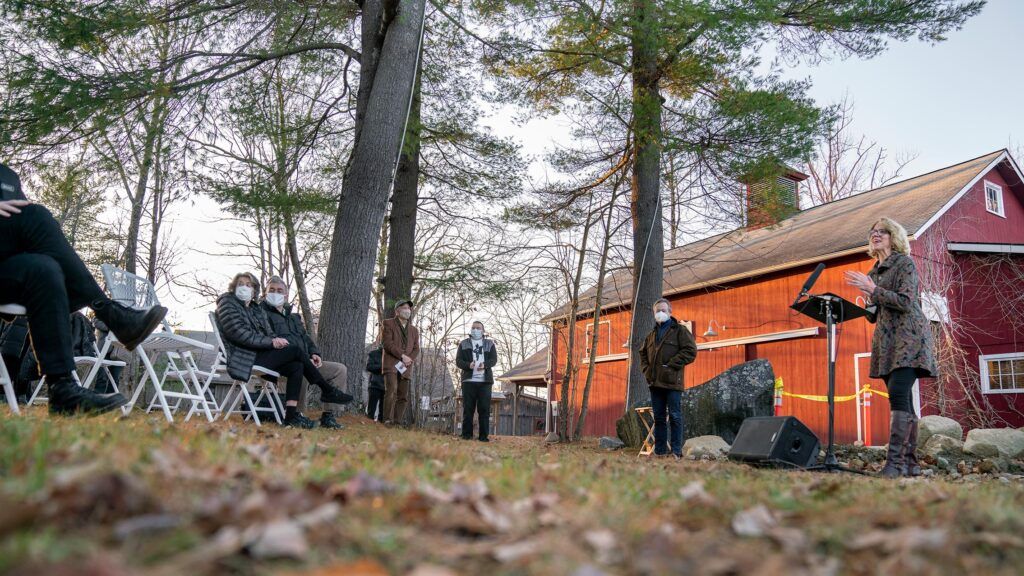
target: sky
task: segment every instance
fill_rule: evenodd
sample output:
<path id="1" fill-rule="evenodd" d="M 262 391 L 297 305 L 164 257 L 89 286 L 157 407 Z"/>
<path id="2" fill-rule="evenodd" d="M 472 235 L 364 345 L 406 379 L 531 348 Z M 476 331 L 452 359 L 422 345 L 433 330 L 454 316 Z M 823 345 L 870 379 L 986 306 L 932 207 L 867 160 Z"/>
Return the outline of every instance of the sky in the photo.
<path id="1" fill-rule="evenodd" d="M 854 103 L 852 132 L 863 134 L 895 153 L 912 153 L 918 156 L 902 172 L 910 177 L 964 161 L 1007 146 L 1011 141 L 1024 148 L 1024 26 L 1024 0 L 991 0 L 980 15 L 966 23 L 962 30 L 949 34 L 947 41 L 933 45 L 916 40 L 890 44 L 889 50 L 870 60 L 852 59 L 831 61 L 812 67 L 802 65 L 784 71 L 786 76 L 796 79 L 810 78 L 813 84 L 809 94 L 821 105 L 833 104 L 848 96 Z M 238 224 L 218 220 L 226 216 L 214 202 L 202 197 L 190 205 L 179 207 L 171 226 L 185 249 L 181 266 L 190 273 L 224 285 L 235 272 L 251 268 L 246 257 L 209 256 L 205 253 L 225 251 L 217 244 L 233 242 Z M 499 134 L 511 136 L 522 144 L 524 153 L 536 157 L 567 137 L 567 127 L 558 119 L 538 119 L 519 125 L 507 110 L 485 121 Z M 173 296 L 166 288 L 159 294 L 172 310 L 171 321 L 186 329 L 206 329 L 206 315 L 213 307 L 176 287 Z M 544 179 L 544 166 L 535 163 L 530 170 L 532 177 Z"/>

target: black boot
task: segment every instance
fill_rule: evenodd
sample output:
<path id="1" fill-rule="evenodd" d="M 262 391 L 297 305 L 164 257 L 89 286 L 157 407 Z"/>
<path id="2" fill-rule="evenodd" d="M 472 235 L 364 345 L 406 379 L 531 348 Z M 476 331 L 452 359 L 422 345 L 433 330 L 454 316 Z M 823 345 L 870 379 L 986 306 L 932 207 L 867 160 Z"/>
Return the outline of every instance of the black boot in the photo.
<path id="1" fill-rule="evenodd" d="M 892 479 L 900 477 L 903 473 L 905 445 L 909 434 L 909 413 L 901 411 L 892 411 L 890 421 L 890 436 L 887 451 L 887 456 L 885 465 L 880 473 L 883 477 Z"/>
<path id="2" fill-rule="evenodd" d="M 319 422 L 321 428 L 339 430 L 345 428 L 341 423 L 337 421 L 333 412 L 325 410 L 321 415 Z"/>
<path id="3" fill-rule="evenodd" d="M 324 380 L 318 384 L 321 390 L 321 394 L 320 401 L 323 403 L 338 404 L 349 404 L 354 398 L 354 397 L 331 385 Z"/>
<path id="4" fill-rule="evenodd" d="M 290 406 L 286 408 L 286 413 L 282 425 L 286 427 L 291 427 L 305 429 L 312 429 L 316 427 L 317 423 L 303 415 L 297 408 Z"/>
<path id="5" fill-rule="evenodd" d="M 63 376 L 48 382 L 49 394 L 49 410 L 52 415 L 71 415 L 77 413 L 82 413 L 94 415 L 112 411 L 128 403 L 127 399 L 120 394 L 99 394 L 80 386 L 69 376 Z"/>
<path id="6" fill-rule="evenodd" d="M 909 421 L 908 425 L 909 427 L 907 439 L 904 451 L 905 465 L 904 467 L 906 476 L 916 477 L 922 475 L 922 470 L 916 454 L 917 447 L 918 427 L 918 419 L 915 413 L 908 413 Z"/>
<path id="7" fill-rule="evenodd" d="M 167 308 L 158 305 L 146 310 L 136 310 L 109 299 L 95 300 L 91 305 L 96 315 L 128 350 L 132 350 L 149 336 L 160 325 L 167 313 Z"/>

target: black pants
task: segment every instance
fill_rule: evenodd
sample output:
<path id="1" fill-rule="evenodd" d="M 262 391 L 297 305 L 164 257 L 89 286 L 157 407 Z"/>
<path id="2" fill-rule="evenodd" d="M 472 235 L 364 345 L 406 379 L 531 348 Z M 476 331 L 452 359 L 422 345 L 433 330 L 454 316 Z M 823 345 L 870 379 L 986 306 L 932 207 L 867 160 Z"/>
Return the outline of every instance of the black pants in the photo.
<path id="1" fill-rule="evenodd" d="M 883 378 L 888 389 L 890 408 L 893 411 L 914 412 L 912 401 L 912 386 L 919 376 L 914 368 L 898 368 Z"/>
<path id="2" fill-rule="evenodd" d="M 15 393 L 16 396 L 28 396 L 30 392 L 29 390 L 30 386 L 28 381 L 21 377 L 23 357 L 11 354 L 2 354 L 2 360 L 6 367 L 8 373 L 12 380 Z"/>
<path id="3" fill-rule="evenodd" d="M 474 412 L 478 415 L 479 439 L 488 439 L 489 431 L 490 404 L 492 396 L 492 389 L 493 383 L 462 382 L 463 400 L 462 438 L 472 438 Z"/>
<path id="4" fill-rule="evenodd" d="M 383 421 L 383 403 L 385 392 L 385 390 L 376 388 L 369 388 L 368 393 L 367 416 L 378 421 Z"/>
<path id="5" fill-rule="evenodd" d="M 282 378 L 287 378 L 286 401 L 298 401 L 300 397 L 304 378 L 323 389 L 326 383 L 323 377 L 303 350 L 293 345 L 289 345 L 283 349 L 260 350 L 257 354 L 254 364 L 279 372 Z"/>
<path id="6" fill-rule="evenodd" d="M 21 305 L 26 308 L 32 342 L 43 374 L 51 375 L 65 374 L 74 370 L 71 333 L 68 318 L 71 310 L 78 310 L 106 296 L 84 264 L 68 243 L 59 225 L 47 209 L 37 204 L 20 208 L 22 213 L 0 218 L 0 303 Z"/>

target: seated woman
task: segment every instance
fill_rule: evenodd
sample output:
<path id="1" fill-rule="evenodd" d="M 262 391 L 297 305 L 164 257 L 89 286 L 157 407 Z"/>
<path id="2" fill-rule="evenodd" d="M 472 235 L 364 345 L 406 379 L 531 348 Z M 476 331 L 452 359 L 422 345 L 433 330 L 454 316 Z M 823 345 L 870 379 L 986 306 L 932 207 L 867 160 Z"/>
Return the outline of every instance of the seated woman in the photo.
<path id="1" fill-rule="evenodd" d="M 228 292 L 220 296 L 217 301 L 216 315 L 218 326 L 222 335 L 227 356 L 227 371 L 232 378 L 241 381 L 249 381 L 254 364 L 279 372 L 287 380 L 284 425 L 308 429 L 316 427 L 316 422 L 305 417 L 300 411 L 298 405 L 303 383 L 303 376 L 310 382 L 321 388 L 321 401 L 331 403 L 344 404 L 352 400 L 351 396 L 330 385 L 300 348 L 290 344 L 287 339 L 275 336 L 263 309 L 255 303 L 254 295 L 259 293 L 259 282 L 253 274 L 246 272 L 237 274 L 228 286 Z"/>

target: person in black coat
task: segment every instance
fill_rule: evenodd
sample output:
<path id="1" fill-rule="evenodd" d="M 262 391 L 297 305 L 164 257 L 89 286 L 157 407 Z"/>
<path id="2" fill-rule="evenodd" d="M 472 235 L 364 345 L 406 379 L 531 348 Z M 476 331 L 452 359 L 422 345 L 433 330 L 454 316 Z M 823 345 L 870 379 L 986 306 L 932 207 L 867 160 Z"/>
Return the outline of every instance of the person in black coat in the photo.
<path id="1" fill-rule="evenodd" d="M 315 427 L 317 423 L 303 416 L 298 406 L 304 377 L 321 388 L 323 401 L 342 404 L 350 401 L 351 397 L 327 383 L 302 349 L 290 343 L 286 338 L 275 335 L 264 310 L 255 301 L 255 295 L 259 293 L 259 282 L 253 274 L 246 272 L 237 274 L 227 287 L 229 291 L 218 298 L 215 316 L 227 356 L 227 371 L 234 380 L 246 382 L 250 379 L 253 365 L 258 365 L 279 372 L 281 376 L 287 379 L 284 425 L 309 429 Z"/>
<path id="2" fill-rule="evenodd" d="M 366 370 L 369 374 L 368 390 L 367 415 L 370 419 L 375 420 L 379 422 L 383 422 L 383 403 L 385 391 L 385 384 L 382 361 L 383 357 L 383 347 L 378 340 L 375 347 L 367 355 Z"/>
<path id="3" fill-rule="evenodd" d="M 493 340 L 484 338 L 484 325 L 479 321 L 474 321 L 471 326 L 470 337 L 461 342 L 456 353 L 456 365 L 462 372 L 463 419 L 461 437 L 466 440 L 472 439 L 474 411 L 477 415 L 479 430 L 478 441 L 489 442 L 489 421 L 493 384 L 492 368 L 497 364 L 497 351 Z"/>
<path id="4" fill-rule="evenodd" d="M 301 317 L 292 311 L 292 306 L 288 301 L 288 286 L 281 277 L 275 275 L 268 280 L 265 297 L 261 305 L 267 316 L 273 335 L 286 338 L 291 345 L 298 347 L 330 385 L 336 388 L 345 384 L 347 377 L 347 367 L 342 363 L 323 360 L 317 346 L 306 330 Z M 333 412 L 324 400 L 324 408 L 319 422 L 322 428 L 339 429 L 344 428 L 336 419 Z M 300 394 L 299 405 L 302 410 L 307 409 L 306 396 L 309 387 L 304 385 Z M 351 396 L 346 393 L 346 397 L 350 402 Z"/>
<path id="5" fill-rule="evenodd" d="M 159 326 L 167 312 L 166 308 L 155 306 L 147 310 L 134 310 L 109 299 L 66 239 L 59 225 L 47 209 L 26 201 L 18 175 L 0 163 L 0 304 L 20 304 L 26 309 L 32 344 L 41 369 L 49 384 L 49 411 L 55 414 L 98 413 L 111 411 L 127 403 L 127 399 L 118 394 L 103 395 L 77 385 L 71 374 L 75 367 L 69 318 L 71 311 L 89 307 L 106 323 L 126 349 L 132 350 Z"/>

